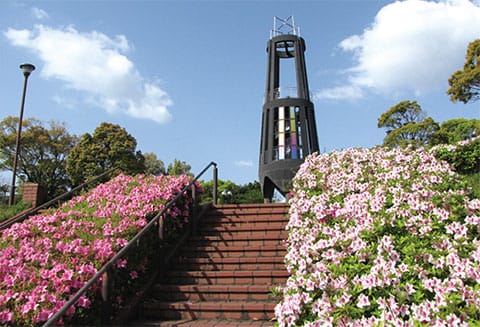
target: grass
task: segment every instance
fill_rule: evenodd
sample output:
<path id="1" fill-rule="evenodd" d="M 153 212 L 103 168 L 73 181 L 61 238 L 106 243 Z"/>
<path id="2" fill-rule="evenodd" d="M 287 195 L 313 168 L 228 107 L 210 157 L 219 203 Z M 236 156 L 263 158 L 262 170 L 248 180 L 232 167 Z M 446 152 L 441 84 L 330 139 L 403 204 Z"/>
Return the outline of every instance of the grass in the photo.
<path id="1" fill-rule="evenodd" d="M 12 217 L 21 212 L 29 208 L 30 208 L 31 204 L 29 203 L 21 202 L 21 201 L 12 206 L 5 204 L 0 205 L 0 222 Z"/>

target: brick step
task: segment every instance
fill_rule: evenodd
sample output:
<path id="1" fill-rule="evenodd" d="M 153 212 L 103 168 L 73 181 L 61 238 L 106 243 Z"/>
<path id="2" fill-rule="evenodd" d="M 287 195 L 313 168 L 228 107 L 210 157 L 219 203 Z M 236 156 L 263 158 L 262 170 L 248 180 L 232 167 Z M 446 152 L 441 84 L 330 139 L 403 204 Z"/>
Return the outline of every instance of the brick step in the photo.
<path id="1" fill-rule="evenodd" d="M 245 285 L 249 284 L 258 285 L 276 285 L 284 283 L 289 275 L 286 270 L 272 271 L 268 270 L 264 271 L 260 270 L 254 271 L 184 271 L 170 270 L 165 276 L 165 280 L 164 284 L 172 284 L 185 285 L 189 284 L 208 285 L 229 285 L 233 284 L 238 285 Z"/>
<path id="2" fill-rule="evenodd" d="M 196 319 L 174 320 L 158 321 L 160 320 L 150 320 L 142 319 L 129 324 L 126 326 L 145 327 L 274 327 L 274 321 L 256 320 L 238 320 L 216 319 Z"/>
<path id="3" fill-rule="evenodd" d="M 191 247 L 203 247 L 208 246 L 217 247 L 222 245 L 226 247 L 251 246 L 267 246 L 271 245 L 284 246 L 284 239 L 273 239 L 259 240 L 253 239 L 251 240 L 247 239 L 239 240 L 231 239 L 229 240 L 200 240 L 196 241 L 192 240 L 190 244 Z"/>
<path id="4" fill-rule="evenodd" d="M 233 221 L 221 220 L 212 220 L 210 221 L 203 221 L 198 227 L 201 229 L 208 229 L 217 227 L 222 226 L 229 227 L 235 229 L 239 229 L 244 230 L 250 227 L 254 230 L 267 230 L 271 229 L 278 230 L 276 229 L 284 230 L 286 225 L 289 223 L 285 220 L 271 220 L 267 221 L 255 220 L 237 220 Z"/>
<path id="5" fill-rule="evenodd" d="M 227 223 L 236 222 L 252 222 L 256 221 L 263 222 L 274 221 L 278 221 L 287 222 L 289 218 L 283 211 L 274 214 L 262 212 L 258 213 L 250 214 L 241 213 L 231 214 L 226 214 L 225 212 L 213 211 L 210 214 L 202 219 L 202 223 L 214 223 L 223 222 Z"/>
<path id="6" fill-rule="evenodd" d="M 212 208 L 223 211 L 233 211 L 233 212 L 237 211 L 262 210 L 267 211 L 269 210 L 274 211 L 280 209 L 284 211 L 288 211 L 289 205 L 285 203 L 259 203 L 255 204 L 217 204 Z"/>
<path id="7" fill-rule="evenodd" d="M 225 240 L 232 239 L 238 240 L 253 239 L 261 240 L 262 239 L 285 239 L 289 236 L 285 229 L 277 230 L 231 230 L 227 232 L 216 230 L 210 230 L 204 229 L 191 236 L 190 240 L 209 239 L 216 239 L 220 240 L 225 239 Z"/>
<path id="8" fill-rule="evenodd" d="M 288 237 L 285 228 L 288 222 L 288 204 L 243 204 L 241 205 L 218 205 L 209 210 L 199 223 L 196 235 L 191 235 L 174 259 L 169 268 L 151 289 L 150 297 L 143 302 L 139 312 L 140 319 L 129 326 L 182 326 L 201 327 L 266 326 L 270 327 L 274 325 L 274 308 L 277 302 L 272 292 L 273 286 L 284 285 L 289 275 L 284 264 L 285 249 L 284 240 Z"/>
<path id="9" fill-rule="evenodd" d="M 225 214 L 224 212 L 216 211 L 212 212 L 202 219 L 202 223 L 208 224 L 223 223 L 230 224 L 228 223 L 242 222 L 246 223 L 257 222 L 274 222 L 274 221 L 286 223 L 288 222 L 288 216 L 283 212 L 278 213 L 274 214 L 267 213 L 243 214 Z"/>
<path id="10" fill-rule="evenodd" d="M 187 257 L 177 257 L 172 265 L 172 269 L 177 270 L 184 268 L 189 268 L 185 270 L 209 270 L 211 271 L 228 270 L 285 270 L 285 266 L 283 257 L 277 256 L 272 257 L 228 257 L 221 260 L 215 260 L 211 258 Z"/>
<path id="11" fill-rule="evenodd" d="M 286 256 L 286 250 L 283 246 L 276 244 L 278 245 L 263 245 L 241 246 L 201 246 L 193 247 L 189 246 L 182 249 L 179 255 L 186 257 L 218 258 L 237 257 L 257 257 Z"/>
<path id="12" fill-rule="evenodd" d="M 284 239 L 275 233 L 266 234 L 262 237 L 250 237 L 251 233 L 237 233 L 234 235 L 205 235 L 197 237 L 193 237 L 189 243 L 189 247 L 219 246 L 223 245 L 228 247 L 229 246 L 242 246 L 269 245 L 277 245 L 284 246 Z"/>
<path id="13" fill-rule="evenodd" d="M 272 301 L 276 299 L 271 292 L 272 286 L 264 284 L 262 285 L 164 285 L 158 284 L 153 287 L 152 297 L 165 302 L 169 301 Z"/>
<path id="14" fill-rule="evenodd" d="M 271 212 L 261 211 L 249 213 L 250 212 L 238 212 L 230 213 L 223 211 L 211 211 L 202 220 L 207 221 L 212 221 L 223 220 L 228 222 L 231 221 L 241 221 L 239 220 L 250 221 L 284 221 L 288 220 L 288 216 L 286 212 L 280 210 L 276 212 Z"/>
<path id="15" fill-rule="evenodd" d="M 213 233 L 201 235 L 194 236 L 190 238 L 190 242 L 196 242 L 200 243 L 205 242 L 224 242 L 233 241 L 256 240 L 263 240 L 267 241 L 272 240 L 284 240 L 288 236 L 286 231 L 282 231 L 278 233 L 274 233 L 272 232 L 268 233 L 263 231 L 256 231 L 254 232 L 234 232 L 226 234 L 218 233 Z"/>
<path id="16" fill-rule="evenodd" d="M 216 251 L 205 253 L 201 251 L 197 252 L 191 251 L 180 254 L 185 257 L 192 258 L 196 257 L 201 258 L 208 258 L 218 262 L 218 259 L 231 258 L 240 258 L 263 257 L 280 256 L 284 257 L 286 254 L 286 250 L 270 250 L 266 249 L 261 252 L 250 251 L 242 252 L 237 251 L 233 252 L 226 251 L 220 252 L 222 251 Z"/>
<path id="17" fill-rule="evenodd" d="M 253 231 L 265 231 L 263 232 L 281 231 L 285 230 L 286 223 L 282 222 L 272 222 L 270 223 L 266 223 L 238 224 L 234 225 L 230 224 L 208 225 L 200 224 L 198 227 L 198 232 L 200 235 L 204 231 L 209 232 L 213 231 L 224 232 Z"/>
<path id="18" fill-rule="evenodd" d="M 141 315 L 153 318 L 170 319 L 226 319 L 249 320 L 270 320 L 274 318 L 274 312 L 275 302 L 261 301 L 250 301 L 246 302 L 242 301 L 207 301 L 195 302 L 191 301 L 169 302 L 159 302 L 153 300 L 144 304 Z"/>

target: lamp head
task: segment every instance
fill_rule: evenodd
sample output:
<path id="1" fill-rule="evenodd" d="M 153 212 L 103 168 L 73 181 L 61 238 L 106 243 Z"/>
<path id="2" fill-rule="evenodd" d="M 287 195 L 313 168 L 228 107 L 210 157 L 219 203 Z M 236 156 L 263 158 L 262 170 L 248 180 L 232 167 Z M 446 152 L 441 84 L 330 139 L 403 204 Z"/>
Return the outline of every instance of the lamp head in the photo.
<path id="1" fill-rule="evenodd" d="M 20 67 L 22 69 L 24 76 L 28 76 L 29 74 L 35 70 L 35 66 L 31 64 L 27 63 L 23 63 L 25 64 L 21 64 Z"/>

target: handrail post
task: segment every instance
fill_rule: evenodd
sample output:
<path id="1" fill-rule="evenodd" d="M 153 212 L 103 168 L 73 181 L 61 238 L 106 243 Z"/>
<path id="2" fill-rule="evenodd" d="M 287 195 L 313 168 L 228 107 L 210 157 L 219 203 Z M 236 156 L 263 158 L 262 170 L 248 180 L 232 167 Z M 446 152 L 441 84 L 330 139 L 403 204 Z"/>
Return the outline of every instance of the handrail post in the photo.
<path id="1" fill-rule="evenodd" d="M 212 193 L 213 191 L 213 201 L 214 205 L 216 205 L 218 201 L 218 171 L 217 166 L 215 163 L 213 170 L 213 188 Z"/>
<path id="2" fill-rule="evenodd" d="M 113 272 L 110 267 L 104 274 L 102 281 L 101 296 L 102 294 L 102 306 L 101 321 L 103 326 L 110 325 L 113 311 L 112 308 L 111 296 L 111 292 L 113 287 Z"/>
<path id="3" fill-rule="evenodd" d="M 158 239 L 161 241 L 165 240 L 164 239 L 164 218 L 162 215 L 158 220 Z"/>
<path id="4" fill-rule="evenodd" d="M 190 219 L 190 224 L 192 233 L 194 234 L 196 233 L 197 225 L 198 204 L 197 197 L 197 188 L 195 183 L 193 184 L 192 185 L 192 200 L 193 198 L 192 208 L 189 219 Z"/>

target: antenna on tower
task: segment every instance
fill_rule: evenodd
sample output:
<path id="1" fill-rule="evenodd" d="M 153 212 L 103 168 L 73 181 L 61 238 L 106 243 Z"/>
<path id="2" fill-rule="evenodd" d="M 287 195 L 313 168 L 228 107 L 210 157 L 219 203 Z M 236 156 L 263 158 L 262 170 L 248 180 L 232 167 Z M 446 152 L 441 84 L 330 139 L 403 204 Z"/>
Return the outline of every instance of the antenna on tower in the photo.
<path id="1" fill-rule="evenodd" d="M 270 38 L 276 37 L 276 36 L 288 34 L 295 35 L 300 37 L 300 28 L 296 26 L 295 27 L 294 17 L 292 16 L 287 17 L 289 18 L 284 19 L 274 16 L 273 27 L 273 28 L 270 33 Z"/>

